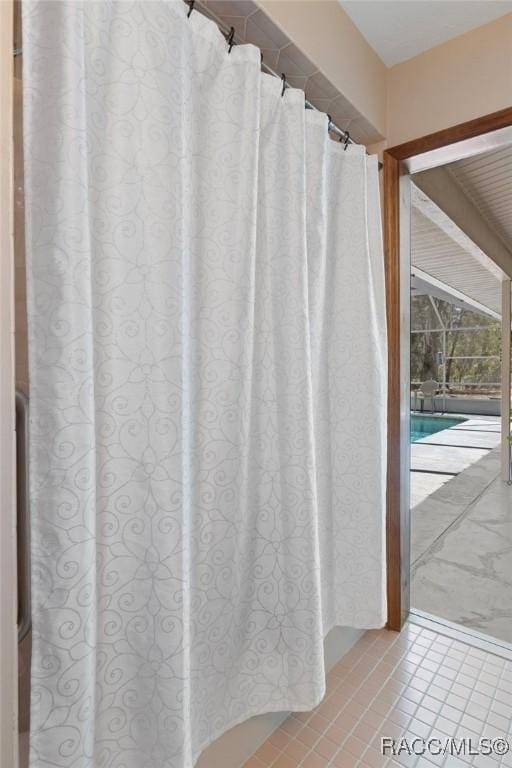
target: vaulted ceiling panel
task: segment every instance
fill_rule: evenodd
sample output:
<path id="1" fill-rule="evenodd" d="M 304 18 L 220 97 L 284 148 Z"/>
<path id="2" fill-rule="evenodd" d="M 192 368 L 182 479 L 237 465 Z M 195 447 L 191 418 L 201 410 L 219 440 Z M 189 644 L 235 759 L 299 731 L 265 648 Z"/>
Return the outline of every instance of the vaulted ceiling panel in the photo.
<path id="1" fill-rule="evenodd" d="M 512 145 L 478 156 L 461 160 L 446 167 L 461 187 L 466 195 L 470 198 L 507 247 L 512 251 Z"/>
<path id="2" fill-rule="evenodd" d="M 474 257 L 458 244 L 448 235 L 415 207 L 413 206 L 411 224 L 411 261 L 413 268 L 417 267 L 423 272 L 453 288 L 496 313 L 501 314 L 501 284 L 494 274 L 476 261 Z"/>

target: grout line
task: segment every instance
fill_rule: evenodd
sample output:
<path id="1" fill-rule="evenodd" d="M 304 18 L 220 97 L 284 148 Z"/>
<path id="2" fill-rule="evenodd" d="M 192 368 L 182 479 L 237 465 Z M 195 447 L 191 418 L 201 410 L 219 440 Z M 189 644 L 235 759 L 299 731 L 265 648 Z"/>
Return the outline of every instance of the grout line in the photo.
<path id="1" fill-rule="evenodd" d="M 393 677 L 398 666 L 402 663 L 403 659 L 410 647 L 401 654 L 402 658 L 392 664 L 388 661 L 387 663 L 392 667 L 389 673 L 376 692 L 368 705 L 364 709 L 354 726 L 348 731 L 344 740 L 345 741 L 352 735 L 354 731 L 363 719 L 366 713 L 371 709 L 371 705 L 380 694 Z M 397 637 L 389 646 L 383 655 L 367 675 L 363 679 L 356 689 L 347 700 L 344 706 L 337 716 L 331 723 L 331 726 L 339 715 L 355 696 L 362 686 L 371 676 L 380 662 L 385 660 L 387 653 L 395 644 L 396 640 L 399 636 L 398 634 Z M 383 724 L 389 717 L 389 713 L 396 707 L 396 703 L 390 706 L 386 715 L 381 715 L 376 712 L 382 719 Z M 359 758 L 353 758 L 357 761 L 356 765 L 361 761 L 368 750 L 373 749 L 369 743 Z M 332 756 L 331 761 L 335 759 L 343 750 L 343 743 L 338 750 Z M 362 658 L 366 655 L 367 651 L 360 657 Z M 326 731 L 321 735 L 325 736 Z M 414 640 L 410 645 L 414 645 Z M 397 700 L 400 695 L 396 695 Z M 375 642 L 369 648 L 375 644 Z"/>
<path id="2" fill-rule="evenodd" d="M 410 621 L 418 625 L 452 637 L 471 646 L 500 657 L 508 661 L 512 661 L 512 644 L 498 638 L 495 638 L 465 625 L 461 625 L 441 617 L 435 616 L 429 613 L 416 608 L 411 608 L 410 615 Z"/>
<path id="3" fill-rule="evenodd" d="M 442 475 L 446 475 L 451 477 L 455 477 L 461 474 L 462 470 L 458 472 L 452 472 L 436 470 L 422 469 L 415 468 L 411 468 L 410 472 L 413 472 L 425 474 Z"/>
<path id="4" fill-rule="evenodd" d="M 469 428 L 457 427 L 452 427 L 451 430 L 456 431 L 469 432 L 486 433 L 499 435 L 501 438 L 501 430 L 477 430 Z"/>
<path id="5" fill-rule="evenodd" d="M 438 447 L 442 447 L 470 449 L 474 449 L 490 451 L 494 448 L 499 446 L 491 446 L 493 447 L 485 446 L 460 445 L 440 443 L 419 441 L 415 441 L 414 445 L 433 446 Z"/>
<path id="6" fill-rule="evenodd" d="M 380 725 L 373 727 L 373 736 L 366 742 L 361 739 L 362 753 L 352 759 L 356 768 L 370 765 L 364 760 L 367 754 L 379 752 L 378 741 L 388 725 L 392 737 L 394 729 L 399 729 L 402 736 L 423 738 L 422 729 L 415 729 L 414 720 L 430 730 L 430 737 L 441 735 L 452 739 L 461 727 L 472 733 L 472 723 L 463 722 L 466 717 L 475 720 L 475 737 L 490 731 L 509 733 L 512 716 L 507 710 L 506 693 L 512 683 L 509 661 L 502 655 L 479 648 L 463 638 L 454 637 L 449 628 L 440 621 L 430 626 L 426 618 L 412 616 L 401 634 L 386 633 L 384 637 L 391 638 L 390 642 L 379 643 L 380 633 L 370 636 L 368 632 L 353 647 L 365 643 L 351 667 L 350 660 L 334 676 L 327 695 L 293 736 L 289 736 L 283 749 L 279 749 L 269 765 L 275 766 L 292 741 L 301 742 L 299 735 L 323 703 L 342 690 L 344 684 L 354 685 L 354 690 L 346 697 L 335 715 L 325 716 L 326 724 L 322 733 L 318 733 L 297 765 L 304 766 L 312 753 L 324 760 L 326 768 L 334 768 L 334 760 L 346 751 L 346 742 L 364 722 L 369 711 L 380 720 Z M 322 758 L 315 748 L 345 709 L 350 716 L 350 702 L 360 704 L 361 711 L 353 716 L 355 723 L 344 734 L 342 741 L 330 758 Z M 382 662 L 384 675 L 373 691 L 359 701 L 353 701 L 367 681 L 377 674 Z M 371 708 L 391 682 L 395 684 L 387 693 L 380 711 Z M 398 705 L 403 698 L 410 704 L 409 711 L 402 710 Z M 363 675 L 355 684 L 350 676 L 355 672 Z M 382 763 L 388 766 L 402 764 L 390 760 Z M 416 691 L 414 698 L 407 697 L 408 689 Z M 492 658 L 501 659 L 502 665 L 493 663 Z M 343 657 L 331 670 L 343 664 Z M 498 686 L 502 680 L 507 683 L 502 687 Z M 400 713 L 399 717 L 392 719 L 396 712 Z M 495 697 L 499 689 L 501 698 Z"/>

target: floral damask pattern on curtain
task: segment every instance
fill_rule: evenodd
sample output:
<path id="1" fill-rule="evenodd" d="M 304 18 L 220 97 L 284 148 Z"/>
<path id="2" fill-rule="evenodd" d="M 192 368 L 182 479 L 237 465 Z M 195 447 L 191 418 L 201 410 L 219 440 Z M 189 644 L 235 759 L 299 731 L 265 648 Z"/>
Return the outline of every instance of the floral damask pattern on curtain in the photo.
<path id="1" fill-rule="evenodd" d="M 259 51 L 250 45 L 229 50 L 214 24 L 179 2 L 27 2 L 23 3 L 25 153 L 30 353 L 33 634 L 31 768 L 190 768 L 206 745 L 237 723 L 260 712 L 312 709 L 324 695 L 323 637 L 332 626 L 381 627 L 385 614 L 384 540 L 386 353 L 382 253 L 376 164 L 360 147 L 339 145 L 327 139 L 327 116 L 305 112 L 303 92 L 289 89 L 282 98 L 280 82 L 260 73 Z"/>

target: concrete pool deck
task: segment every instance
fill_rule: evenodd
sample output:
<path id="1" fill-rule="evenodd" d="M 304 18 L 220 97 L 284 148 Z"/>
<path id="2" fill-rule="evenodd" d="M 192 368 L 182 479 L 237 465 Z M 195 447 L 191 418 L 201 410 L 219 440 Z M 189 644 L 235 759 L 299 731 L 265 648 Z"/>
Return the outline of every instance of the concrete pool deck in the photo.
<path id="1" fill-rule="evenodd" d="M 411 513 L 411 607 L 478 631 L 512 644 L 512 487 L 502 481 L 500 475 L 500 422 L 485 416 L 424 438 L 430 445 L 448 458 L 446 451 L 468 450 L 469 439 L 473 440 L 475 456 L 479 456 L 457 474 L 440 478 L 438 487 L 414 506 Z M 416 497 L 427 491 L 428 481 L 422 486 L 416 484 Z M 413 485 L 415 475 L 423 474 L 427 479 L 429 473 L 410 472 Z M 419 463 L 424 455 L 421 450 L 416 452 Z M 459 454 L 458 461 L 464 463 L 465 455 Z M 497 447 L 484 449 L 493 441 Z M 427 467 L 430 461 L 428 457 L 423 460 Z M 432 446 L 435 437 L 439 444 Z M 449 466 L 456 466 L 455 459 Z"/>
<path id="2" fill-rule="evenodd" d="M 489 451 L 499 446 L 501 430 L 499 417 L 480 416 L 462 417 L 468 419 L 456 425 L 440 431 L 411 444 L 411 508 L 415 507 L 467 468 L 486 456 Z"/>
<path id="3" fill-rule="evenodd" d="M 442 487 L 412 511 L 411 602 L 413 607 L 512 644 L 512 487 L 502 481 L 500 475 L 500 451 L 498 447 Z"/>

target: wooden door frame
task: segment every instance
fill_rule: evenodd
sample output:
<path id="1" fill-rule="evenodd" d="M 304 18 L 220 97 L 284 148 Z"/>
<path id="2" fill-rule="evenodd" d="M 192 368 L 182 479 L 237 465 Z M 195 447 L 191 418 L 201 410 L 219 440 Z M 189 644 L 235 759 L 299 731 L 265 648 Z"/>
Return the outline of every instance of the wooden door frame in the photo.
<path id="1" fill-rule="evenodd" d="M 405 445 L 403 434 L 403 404 L 401 365 L 403 367 L 401 337 L 404 331 L 402 312 L 404 287 L 400 285 L 403 278 L 401 266 L 400 212 L 401 179 L 404 175 L 404 161 L 414 157 L 504 128 L 512 126 L 512 111 L 511 107 L 396 146 L 383 151 L 383 179 L 384 245 L 388 338 L 388 412 L 387 515 L 387 572 L 388 628 L 399 632 L 408 615 L 410 604 L 409 554 L 410 530 L 409 501 L 404 499 L 404 488 L 408 489 L 409 460 L 404 454 L 405 450 L 409 451 L 409 444 Z"/>

